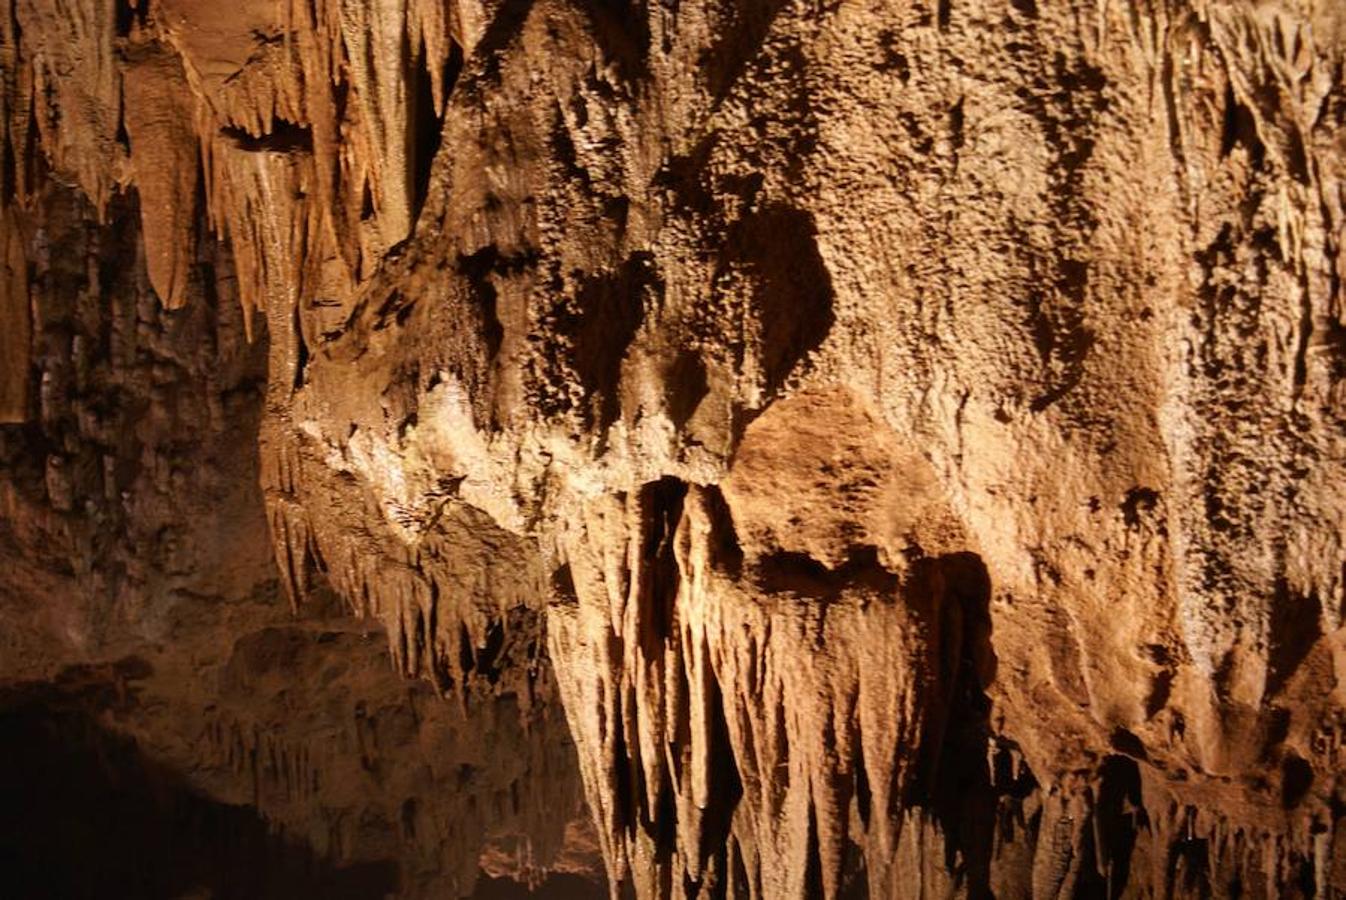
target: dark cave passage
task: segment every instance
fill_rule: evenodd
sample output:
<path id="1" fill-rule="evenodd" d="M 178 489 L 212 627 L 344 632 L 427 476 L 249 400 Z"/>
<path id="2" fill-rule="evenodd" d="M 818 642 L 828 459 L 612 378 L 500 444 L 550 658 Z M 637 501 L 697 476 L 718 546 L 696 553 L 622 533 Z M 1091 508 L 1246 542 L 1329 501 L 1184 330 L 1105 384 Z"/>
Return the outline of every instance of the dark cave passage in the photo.
<path id="1" fill-rule="evenodd" d="M 133 738 L 110 730 L 99 722 L 98 699 L 118 692 L 119 684 L 95 681 L 72 693 L 48 684 L 7 690 L 0 701 L 0 743 L 7 759 L 0 769 L 0 870 L 5 873 L 4 895 L 19 898 L 293 898 L 297 897 L 380 898 L 398 889 L 398 868 L 390 862 L 338 867 L 322 860 L 310 848 L 286 839 L 249 807 L 232 805 L 201 795 L 176 774 L 148 758 Z"/>

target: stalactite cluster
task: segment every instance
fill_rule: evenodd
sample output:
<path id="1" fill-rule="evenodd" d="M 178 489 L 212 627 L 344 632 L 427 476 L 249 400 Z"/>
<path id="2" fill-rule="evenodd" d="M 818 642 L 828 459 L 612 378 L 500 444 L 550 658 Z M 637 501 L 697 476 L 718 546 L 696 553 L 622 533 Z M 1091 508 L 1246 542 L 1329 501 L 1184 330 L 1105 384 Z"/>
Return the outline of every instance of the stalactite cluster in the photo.
<path id="1" fill-rule="evenodd" d="M 118 736 L 139 729 L 172 765 L 206 761 L 208 790 L 249 806 L 337 866 L 396 857 L 402 877 L 355 889 L 467 893 L 500 877 L 567 878 L 617 897 L 1330 896 L 1346 888 L 1346 315 L 1342 308 L 1346 194 L 1346 12 L 1320 0 L 1003 0 L 237 0 L 0 0 L 0 563 L 0 672 L 23 735 L 36 697 L 85 724 L 57 676 L 144 654 L 154 697 L 208 675 L 224 700 L 172 700 L 207 722 L 194 745 L 147 707 L 116 705 L 118 734 L 85 740 L 140 765 Z M 398 681 L 373 669 L 338 613 L 376 622 Z M 455 730 L 473 722 L 497 760 Z M 451 778 L 434 753 L 465 757 Z M 575 818 L 581 786 L 593 827 Z"/>

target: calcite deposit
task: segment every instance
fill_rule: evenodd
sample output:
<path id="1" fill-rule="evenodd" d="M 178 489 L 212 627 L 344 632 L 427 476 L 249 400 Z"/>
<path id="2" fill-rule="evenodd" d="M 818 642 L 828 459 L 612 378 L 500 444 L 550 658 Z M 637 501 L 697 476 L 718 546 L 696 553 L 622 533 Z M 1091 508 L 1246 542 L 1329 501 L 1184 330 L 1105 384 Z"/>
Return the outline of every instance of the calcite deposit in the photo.
<path id="1" fill-rule="evenodd" d="M 1322 0 L 0 0 L 0 729 L 24 753 L 0 784 L 27 809 L 86 801 L 122 843 L 101 854 L 50 814 L 0 814 L 0 854 L 24 895 L 77 895 L 102 882 L 131 895 L 741 897 L 1331 897 L 1346 891 L 1346 255 L 1346 5 Z M 118 862 L 130 851 L 169 859 L 139 882 Z M 98 878 L 57 874 L 82 853 Z"/>

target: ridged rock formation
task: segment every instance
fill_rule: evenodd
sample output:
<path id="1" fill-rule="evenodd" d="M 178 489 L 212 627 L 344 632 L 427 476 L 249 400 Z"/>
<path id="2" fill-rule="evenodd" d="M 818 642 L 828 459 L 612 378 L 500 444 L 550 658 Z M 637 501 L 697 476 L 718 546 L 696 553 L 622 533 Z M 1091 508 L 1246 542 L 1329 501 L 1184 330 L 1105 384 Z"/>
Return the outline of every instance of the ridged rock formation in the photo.
<path id="1" fill-rule="evenodd" d="M 180 715 L 122 712 L 92 745 L 140 732 L 158 765 L 234 771 L 191 788 L 298 837 L 323 890 L 464 894 L 500 880 L 638 897 L 1333 896 L 1346 887 L 1346 314 L 1342 307 L 1346 189 L 1346 7 L 1329 0 L 666 0 L 0 0 L 0 442 L 4 463 L 0 625 L 16 726 L 93 702 L 67 682 L 122 658 Z M 399 682 L 380 674 L 337 607 L 381 625 Z M 340 883 L 345 866 L 391 860 L 396 878 Z M 460 756 L 486 773 L 476 787 L 437 768 Z M 370 755 L 371 702 L 396 736 Z M 172 723 L 194 715 L 207 736 L 189 750 Z M 315 711 L 364 691 L 362 715 Z M 347 773 L 319 800 L 311 772 Z M 184 690 L 173 672 L 210 673 L 208 686 Z M 355 840 L 337 812 L 364 806 Z M 575 821 L 582 791 L 593 826 Z"/>
<path id="2" fill-rule="evenodd" d="M 0 578 L 0 738 L 8 761 L 0 781 L 1 895 L 27 898 L 100 896 L 331 897 L 491 897 L 492 884 L 578 885 L 578 897 L 600 891 L 596 837 L 588 827 L 574 753 L 545 658 L 540 617 L 514 616 L 511 641 L 493 647 L 495 685 L 465 704 L 446 704 L 432 687 L 396 675 L 379 629 L 335 616 L 339 604 L 319 593 L 295 619 L 280 589 L 258 479 L 257 431 L 265 387 L 265 341 L 247 343 L 227 250 L 205 243 L 191 265 L 184 310 L 165 312 L 150 290 L 133 206 L 114 197 L 106 226 L 90 226 L 94 211 L 69 190 L 50 184 L 39 208 L 42 254 L 33 258 L 34 412 L 27 425 L 0 430 L 3 574 Z"/>

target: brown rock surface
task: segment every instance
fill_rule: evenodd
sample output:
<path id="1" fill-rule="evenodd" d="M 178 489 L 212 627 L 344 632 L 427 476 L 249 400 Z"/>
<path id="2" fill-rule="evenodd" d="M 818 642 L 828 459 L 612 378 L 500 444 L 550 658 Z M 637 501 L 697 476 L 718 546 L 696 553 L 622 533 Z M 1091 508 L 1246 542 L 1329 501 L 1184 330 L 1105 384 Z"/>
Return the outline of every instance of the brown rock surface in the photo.
<path id="1" fill-rule="evenodd" d="M 601 892 L 596 847 L 612 891 L 642 896 L 1331 896 L 1346 889 L 1346 421 L 1342 295 L 1346 151 L 1346 12 L 1314 0 L 1137 2 L 420 0 L 0 0 L 0 460 L 0 672 L 9 733 L 34 748 L 45 722 L 76 732 L 62 752 L 103 755 L 201 820 L 224 816 L 267 865 L 248 886 L 211 874 L 227 841 L 194 831 L 204 867 L 163 868 L 154 891 L 488 894 L 516 881 L 553 891 Z M 362 635 L 385 631 L 390 668 Z"/>

